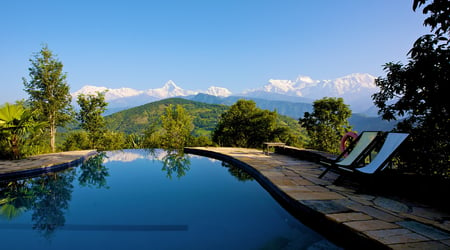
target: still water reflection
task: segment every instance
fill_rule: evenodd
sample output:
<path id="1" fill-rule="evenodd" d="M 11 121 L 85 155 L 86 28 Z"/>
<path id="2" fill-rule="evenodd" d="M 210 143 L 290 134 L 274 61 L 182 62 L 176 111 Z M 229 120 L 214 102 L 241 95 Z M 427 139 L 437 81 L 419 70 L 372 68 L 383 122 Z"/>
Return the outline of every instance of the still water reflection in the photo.
<path id="1" fill-rule="evenodd" d="M 175 151 L 153 150 L 127 150 L 103 153 L 74 168 L 34 177 L 0 182 L 0 236 L 2 248 L 19 249 L 124 249 L 124 247 L 131 249 L 284 249 L 337 248 L 333 244 L 300 223 L 283 209 L 253 178 L 239 168 L 223 162 L 203 157 L 183 154 Z"/>

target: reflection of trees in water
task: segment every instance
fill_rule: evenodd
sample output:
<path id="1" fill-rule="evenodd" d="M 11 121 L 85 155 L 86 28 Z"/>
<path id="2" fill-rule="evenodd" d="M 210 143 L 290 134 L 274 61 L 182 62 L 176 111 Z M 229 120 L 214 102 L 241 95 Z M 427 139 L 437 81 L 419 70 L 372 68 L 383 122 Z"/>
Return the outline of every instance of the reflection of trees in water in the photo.
<path id="1" fill-rule="evenodd" d="M 17 181 L 9 182 L 5 182 L 0 184 L 0 216 L 10 220 L 21 215 L 21 214 L 29 209 L 32 205 L 34 197 L 33 192 L 31 189 L 31 185 L 29 180 L 19 180 Z"/>
<path id="2" fill-rule="evenodd" d="M 75 177 L 75 169 L 69 169 L 63 172 L 50 173 L 33 180 L 32 187 L 34 195 L 34 201 L 32 206 L 33 212 L 32 214 L 33 228 L 41 233 L 46 238 L 50 238 L 51 236 L 57 228 L 64 226 L 65 222 L 64 210 L 68 209 L 73 189 L 72 183 Z"/>
<path id="3" fill-rule="evenodd" d="M 167 176 L 170 180 L 172 177 L 173 173 L 176 173 L 178 178 L 185 176 L 186 172 L 190 170 L 190 159 L 188 155 L 186 155 L 181 151 L 173 150 L 175 151 L 167 151 L 167 155 L 165 155 L 162 159 L 163 166 L 162 170 L 167 172 Z"/>
<path id="4" fill-rule="evenodd" d="M 109 174 L 107 167 L 103 164 L 103 160 L 106 156 L 106 152 L 101 152 L 95 156 L 90 158 L 79 167 L 81 172 L 78 178 L 80 185 L 86 187 L 107 188 L 107 182 L 106 178 Z"/>
<path id="5" fill-rule="evenodd" d="M 243 182 L 247 181 L 251 181 L 255 179 L 254 178 L 246 172 L 246 171 L 239 167 L 237 167 L 231 164 L 226 162 L 222 162 L 222 166 L 228 168 L 228 172 L 238 180 Z"/>
<path id="6" fill-rule="evenodd" d="M 76 175 L 76 169 L 72 168 L 60 172 L 50 173 L 37 177 L 0 183 L 0 216 L 5 218 L 11 220 L 19 216 L 24 212 L 31 210 L 32 212 L 31 218 L 33 224 L 32 228 L 40 232 L 45 238 L 49 239 L 56 230 L 65 225 L 65 213 L 69 206 L 74 186 L 72 184 Z M 109 176 L 108 170 L 103 164 L 104 152 L 89 159 L 78 168 L 82 171 L 78 178 L 81 186 L 102 188 L 107 186 L 106 177 Z"/>

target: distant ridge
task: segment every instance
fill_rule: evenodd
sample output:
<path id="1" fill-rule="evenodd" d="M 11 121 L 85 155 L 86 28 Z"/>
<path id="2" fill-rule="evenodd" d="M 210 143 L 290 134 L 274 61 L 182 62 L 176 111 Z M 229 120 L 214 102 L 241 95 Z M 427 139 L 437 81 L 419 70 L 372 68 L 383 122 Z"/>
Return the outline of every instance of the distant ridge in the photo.
<path id="1" fill-rule="evenodd" d="M 306 103 L 310 104 L 315 100 L 325 97 L 340 97 L 344 98 L 344 102 L 349 105 L 353 112 L 363 113 L 369 110 L 374 114 L 371 95 L 379 91 L 374 83 L 375 77 L 368 74 L 356 73 L 331 80 L 315 80 L 306 76 L 300 76 L 293 80 L 284 80 L 270 79 L 267 84 L 260 88 L 245 91 L 239 94 L 234 94 L 226 88 L 214 86 L 209 87 L 207 90 L 186 90 L 180 87 L 170 80 L 165 83 L 162 87 L 153 89 L 141 90 L 126 88 L 111 89 L 106 87 L 100 87 L 88 85 L 72 93 L 74 102 L 79 94 L 93 94 L 99 91 L 101 92 L 106 91 L 105 97 L 109 104 L 108 108 L 109 112 L 121 110 L 133 107 L 147 103 L 172 97 L 181 97 L 194 96 L 198 94 L 207 94 L 211 96 L 220 97 L 236 97 L 255 98 L 274 101 L 289 101 L 293 103 Z"/>
<path id="2" fill-rule="evenodd" d="M 268 100 L 259 98 L 231 96 L 229 97 L 219 97 L 202 94 L 196 94 L 198 95 L 185 97 L 185 98 L 193 101 L 214 104 L 232 105 L 239 99 L 253 100 L 259 108 L 277 112 L 282 115 L 285 115 L 294 119 L 297 120 L 303 116 L 305 112 L 312 112 L 313 108 L 311 103 L 294 102 L 286 101 Z M 389 131 L 395 127 L 396 121 L 386 121 L 376 116 L 368 116 L 364 114 L 353 112 L 352 116 L 349 118 L 349 122 L 353 127 L 354 130 L 359 132 L 367 130 L 371 131 L 376 130 L 385 131 Z"/>
<path id="3" fill-rule="evenodd" d="M 262 109 L 266 109 L 272 111 L 277 111 L 277 113 L 291 117 L 295 119 L 302 117 L 305 112 L 312 112 L 312 106 L 310 103 L 294 102 L 282 101 L 274 100 L 270 100 L 259 98 L 240 96 L 218 97 L 205 94 L 196 94 L 198 95 L 185 97 L 187 99 L 194 101 L 207 103 L 214 104 L 221 104 L 230 106 L 240 99 L 252 100 L 256 103 L 258 107 Z"/>
<path id="4" fill-rule="evenodd" d="M 194 95 L 200 93 L 204 93 L 215 96 L 223 96 L 225 97 L 231 95 L 231 93 L 228 89 L 219 87 L 211 86 L 205 91 L 184 90 L 178 86 L 171 80 L 168 80 L 162 87 L 153 89 L 142 90 L 138 90 L 130 88 L 123 88 L 113 89 L 105 87 L 100 87 L 89 85 L 84 86 L 80 89 L 70 94 L 75 98 L 81 94 L 94 94 L 97 92 L 106 92 L 105 97 L 107 101 L 133 97 L 146 96 L 150 99 L 157 100 L 173 97 L 185 96 Z"/>
<path id="5" fill-rule="evenodd" d="M 379 91 L 379 89 L 374 82 L 376 78 L 369 74 L 355 73 L 332 80 L 314 80 L 306 76 L 300 76 L 294 80 L 280 80 L 270 79 L 269 83 L 260 88 L 246 91 L 242 94 L 245 96 L 276 100 L 287 100 L 288 97 L 290 101 L 306 102 L 304 100 L 316 100 L 325 97 L 342 97 L 345 103 L 349 105 L 354 112 L 364 112 L 373 106 L 371 95 Z"/>

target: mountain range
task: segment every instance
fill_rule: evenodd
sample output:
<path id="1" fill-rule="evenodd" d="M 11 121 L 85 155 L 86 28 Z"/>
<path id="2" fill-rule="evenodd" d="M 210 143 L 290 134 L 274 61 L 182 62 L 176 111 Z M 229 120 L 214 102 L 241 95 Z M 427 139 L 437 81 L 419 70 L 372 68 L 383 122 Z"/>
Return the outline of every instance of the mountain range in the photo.
<path id="1" fill-rule="evenodd" d="M 314 100 L 326 97 L 340 97 L 344 98 L 344 102 L 356 113 L 363 113 L 369 110 L 373 110 L 373 104 L 371 96 L 379 90 L 374 83 L 375 77 L 368 74 L 357 73 L 330 80 L 315 80 L 306 76 L 300 76 L 293 80 L 284 80 L 270 79 L 267 84 L 259 88 L 247 90 L 241 93 L 234 94 L 226 88 L 213 86 L 205 90 L 186 90 L 179 87 L 174 82 L 170 80 L 164 84 L 161 88 L 142 90 L 138 90 L 130 88 L 122 88 L 114 89 L 89 85 L 83 87 L 72 93 L 74 101 L 79 94 L 95 94 L 95 92 L 100 92 L 107 91 L 105 95 L 106 101 L 109 103 L 108 108 L 110 113 L 133 107 L 154 101 L 172 97 L 184 97 L 188 98 L 200 94 L 204 94 L 221 98 L 238 97 L 244 97 L 250 99 L 259 99 L 297 103 L 302 103 L 311 105 Z"/>
<path id="2" fill-rule="evenodd" d="M 356 131 L 373 130 L 381 130 L 386 131 L 392 129 L 395 125 L 395 121 L 387 122 L 378 117 L 377 110 L 372 103 L 371 95 L 379 91 L 374 83 L 375 77 L 368 74 L 352 74 L 333 80 L 314 80 L 309 77 L 301 76 L 294 80 L 269 80 L 267 84 L 259 88 L 248 90 L 235 95 L 225 88 L 213 86 L 204 91 L 185 90 L 176 85 L 173 81 L 168 81 L 160 88 L 144 90 L 139 90 L 128 88 L 111 89 L 106 87 L 85 86 L 72 94 L 74 101 L 79 94 L 93 94 L 106 91 L 105 97 L 108 104 L 108 110 L 105 115 L 173 97 L 181 97 L 192 101 L 211 104 L 220 104 L 230 106 L 241 98 L 253 100 L 260 109 L 276 110 L 279 114 L 288 116 L 296 120 L 306 112 L 312 112 L 312 102 L 323 97 L 343 97 L 345 103 L 350 105 L 354 115 L 348 120 Z"/>
<path id="3" fill-rule="evenodd" d="M 306 112 L 312 112 L 313 108 L 310 103 L 269 100 L 251 97 L 245 97 L 243 98 L 253 100 L 260 109 L 275 110 L 280 114 L 287 116 L 297 120 Z M 386 121 L 375 115 L 370 115 L 362 113 L 354 113 L 354 111 L 348 121 L 355 131 L 373 131 L 377 130 L 384 131 L 389 131 L 396 126 L 396 121 Z M 234 96 L 224 97 L 218 97 L 205 94 L 196 94 L 198 95 L 185 97 L 187 99 L 198 102 L 213 104 L 220 104 L 230 106 L 243 97 Z M 373 111 L 376 115 L 376 111 L 369 109 L 369 111 Z"/>

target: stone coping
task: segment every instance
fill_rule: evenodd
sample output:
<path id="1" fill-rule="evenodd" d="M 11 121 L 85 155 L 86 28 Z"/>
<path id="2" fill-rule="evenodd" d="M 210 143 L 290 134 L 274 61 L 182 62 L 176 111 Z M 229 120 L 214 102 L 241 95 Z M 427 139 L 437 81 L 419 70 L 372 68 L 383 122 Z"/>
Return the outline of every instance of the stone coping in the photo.
<path id="1" fill-rule="evenodd" d="M 333 184 L 339 175 L 335 173 L 329 173 L 322 179 L 317 178 L 325 167 L 310 160 L 303 160 L 290 156 L 274 153 L 267 155 L 260 150 L 253 149 L 212 147 L 190 147 L 183 150 L 187 153 L 202 155 L 222 160 L 243 168 L 250 174 L 284 207 L 306 225 L 316 230 L 332 241 L 345 248 L 402 249 L 416 248 L 423 249 L 450 249 L 450 213 L 430 206 L 397 197 L 393 197 L 382 195 L 366 190 L 356 183 L 350 180 L 345 184 Z M 310 152 L 299 152 L 310 156 Z"/>
<path id="2" fill-rule="evenodd" d="M 55 171 L 77 165 L 78 164 L 97 154 L 97 150 L 81 150 L 79 151 L 71 151 L 38 155 L 29 157 L 29 158 L 18 160 L 0 160 L 0 181 L 2 180 L 18 178 L 30 175 L 34 175 L 43 173 L 51 171 Z"/>

